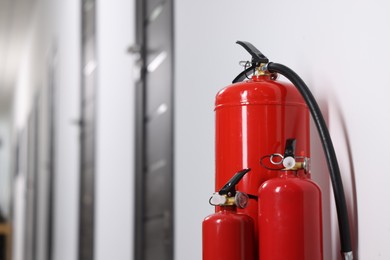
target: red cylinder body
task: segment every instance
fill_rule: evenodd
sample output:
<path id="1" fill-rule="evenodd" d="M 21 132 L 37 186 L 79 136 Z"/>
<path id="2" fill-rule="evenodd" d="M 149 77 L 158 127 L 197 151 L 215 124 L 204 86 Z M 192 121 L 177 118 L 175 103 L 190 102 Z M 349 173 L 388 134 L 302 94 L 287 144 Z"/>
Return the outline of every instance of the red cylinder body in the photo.
<path id="1" fill-rule="evenodd" d="M 283 172 L 280 177 L 266 181 L 259 189 L 259 212 L 258 216 L 259 234 L 259 259 L 264 260 L 323 260 L 322 245 L 322 230 L 321 195 L 319 187 L 312 181 L 303 176 L 297 177 L 293 172 Z"/>
<path id="2" fill-rule="evenodd" d="M 244 214 L 237 213 L 234 206 L 223 206 L 220 211 L 205 218 L 202 225 L 203 260 L 255 260 L 255 254 L 256 252 L 254 240 L 254 224 L 252 218 Z"/>
<path id="3" fill-rule="evenodd" d="M 244 177 L 237 186 L 237 190 L 250 194 L 256 195 L 259 187 L 264 181 L 277 176 L 275 171 L 269 171 L 262 167 L 259 162 L 262 156 L 277 153 L 283 154 L 286 139 L 293 138 L 297 139 L 296 155 L 310 157 L 310 150 L 309 113 L 306 105 L 300 94 L 292 84 L 272 80 L 268 74 L 263 76 L 253 76 L 251 80 L 233 84 L 223 89 L 217 94 L 215 106 L 216 120 L 216 190 L 220 189 L 231 177 L 231 174 L 245 168 L 252 168 L 251 172 Z M 247 208 L 237 210 L 246 214 L 255 219 L 255 226 L 257 226 L 257 204 L 255 200 L 250 200 Z"/>

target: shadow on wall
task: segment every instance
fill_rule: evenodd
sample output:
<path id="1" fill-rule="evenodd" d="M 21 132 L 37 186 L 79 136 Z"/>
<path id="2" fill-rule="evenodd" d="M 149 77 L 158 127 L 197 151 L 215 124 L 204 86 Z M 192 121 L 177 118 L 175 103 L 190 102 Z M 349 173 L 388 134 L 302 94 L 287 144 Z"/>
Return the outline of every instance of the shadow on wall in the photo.
<path id="1" fill-rule="evenodd" d="M 340 252 L 340 243 L 336 211 L 329 174 L 328 168 L 321 142 L 318 135 L 318 131 L 314 123 L 315 122 L 311 122 L 311 157 L 315 159 L 312 162 L 312 174 L 313 178 L 320 186 L 322 191 L 323 229 L 323 241 L 324 259 L 342 259 Z M 345 120 L 341 108 L 336 101 L 334 107 L 337 117 L 332 119 L 332 123 L 335 123 L 340 128 L 340 132 L 336 134 L 340 139 L 344 140 L 344 144 L 337 144 L 340 149 L 335 148 L 340 167 L 348 209 L 349 218 L 354 259 L 358 259 L 358 221 L 357 198 L 355 174 L 351 144 Z M 329 111 L 328 102 L 322 99 L 317 100 L 326 122 L 329 128 Z M 340 161 L 341 155 L 348 160 Z M 336 146 L 334 136 L 331 132 L 334 145 Z"/>
<path id="2" fill-rule="evenodd" d="M 352 245 L 354 253 L 354 258 L 359 259 L 358 253 L 359 245 L 358 214 L 358 212 L 356 182 L 355 170 L 352 149 L 347 126 L 346 121 L 339 102 L 335 98 L 334 107 L 335 111 L 338 116 L 336 123 L 341 129 L 341 137 L 345 142 L 344 149 L 346 149 L 339 152 L 345 153 L 347 166 L 346 164 L 345 169 L 340 164 L 341 171 L 343 175 L 344 179 L 344 190 L 346 198 L 348 208 L 349 220 L 350 224 L 351 232 Z"/>
<path id="3" fill-rule="evenodd" d="M 321 188 L 322 193 L 323 231 L 323 243 L 324 259 L 333 259 L 332 251 L 334 252 L 333 248 L 334 243 L 331 243 L 332 239 L 331 220 L 331 208 L 332 206 L 330 194 L 331 192 L 329 174 L 326 161 L 321 142 L 318 135 L 318 131 L 312 119 L 311 121 L 310 127 L 311 143 L 311 153 L 312 163 L 311 167 L 312 177 L 316 183 L 318 183 Z M 323 100 L 317 98 L 317 101 L 321 109 L 324 118 L 328 125 L 328 109 Z"/>

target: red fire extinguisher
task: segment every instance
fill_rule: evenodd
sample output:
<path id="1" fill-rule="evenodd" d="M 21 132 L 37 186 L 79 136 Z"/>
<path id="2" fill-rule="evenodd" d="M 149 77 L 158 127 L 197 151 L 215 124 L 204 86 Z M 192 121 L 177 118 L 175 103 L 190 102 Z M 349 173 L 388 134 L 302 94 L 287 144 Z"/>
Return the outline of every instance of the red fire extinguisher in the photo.
<path id="1" fill-rule="evenodd" d="M 236 186 L 242 178 L 251 169 L 245 169 L 238 172 L 216 193 L 210 199 L 210 204 L 221 207 L 219 211 L 205 218 L 202 225 L 203 243 L 203 260 L 255 260 L 255 256 L 254 223 L 252 218 L 245 214 L 237 213 L 236 208 L 245 208 L 249 198 L 245 193 L 240 192 L 236 192 Z"/>
<path id="2" fill-rule="evenodd" d="M 276 172 L 269 171 L 261 166 L 259 162 L 261 156 L 283 150 L 285 140 L 291 137 L 296 137 L 298 144 L 297 151 L 301 156 L 310 157 L 310 145 L 309 112 L 303 98 L 292 84 L 276 80 L 276 74 L 258 70 L 256 74 L 247 81 L 235 83 L 223 89 L 217 94 L 215 104 L 216 126 L 216 190 L 229 180 L 229 174 L 237 169 L 252 168 L 251 174 L 245 176 L 238 185 L 238 190 L 249 194 L 256 195 L 259 187 L 264 181 L 277 176 Z M 257 202 L 251 199 L 246 209 L 238 210 L 250 216 L 255 220 L 255 234 L 257 238 Z M 264 57 L 260 62 L 266 62 Z"/>
<path id="3" fill-rule="evenodd" d="M 310 157 L 309 111 L 317 127 L 327 160 L 335 198 L 339 222 L 341 248 L 344 259 L 353 260 L 346 202 L 336 156 L 328 130 L 318 105 L 307 86 L 297 74 L 286 66 L 271 62 L 258 50 L 251 43 L 239 41 L 238 43 L 248 51 L 252 57 L 251 61 L 246 63 L 246 68 L 233 80 L 233 84 L 223 89 L 217 94 L 215 107 L 216 117 L 216 170 L 215 181 L 216 189 L 224 185 L 230 178 L 229 174 L 237 169 L 252 168 L 251 174 L 245 175 L 237 185 L 237 189 L 247 194 L 249 198 L 255 198 L 259 188 L 262 199 L 249 199 L 247 207 L 236 209 L 240 213 L 248 216 L 254 220 L 254 240 L 261 259 L 283 259 L 279 258 L 266 257 L 268 249 L 283 251 L 279 242 L 291 240 L 288 230 L 298 228 L 294 224 L 276 220 L 280 216 L 301 219 L 297 212 L 299 207 L 314 209 L 315 222 L 311 217 L 299 222 L 302 229 L 312 228 L 316 230 L 317 243 L 311 244 L 305 239 L 294 238 L 294 243 L 306 244 L 300 248 L 305 252 L 298 257 L 295 256 L 295 251 L 286 250 L 285 259 L 322 259 L 322 253 L 305 254 L 308 247 L 314 247 L 313 252 L 321 252 L 321 224 L 318 220 L 320 204 L 315 207 L 312 201 L 303 200 L 294 202 L 297 207 L 286 202 L 280 203 L 276 195 L 284 194 L 283 199 L 288 198 L 286 191 L 276 183 L 285 182 L 289 187 L 299 183 L 298 187 L 309 187 L 307 193 L 296 190 L 294 194 L 297 198 L 303 194 L 313 196 L 314 200 L 318 202 L 320 195 L 319 190 L 310 179 L 310 171 L 307 167 Z M 294 156 L 283 154 L 283 149 L 290 146 L 283 147 L 285 141 L 294 137 Z M 285 76 L 292 84 L 277 80 L 278 73 Z M 212 240 L 218 243 L 225 238 L 216 236 Z M 216 212 L 223 210 L 225 205 L 216 206 Z M 281 231 L 276 235 L 276 227 L 282 222 L 283 226 L 278 227 Z M 295 169 L 305 165 L 304 173 Z M 274 247 L 265 246 L 261 243 L 271 243 Z M 207 236 L 203 235 L 203 246 Z M 279 208 L 271 207 L 278 204 Z M 273 225 L 267 225 L 271 221 Z M 219 256 L 218 252 L 215 257 Z"/>
<path id="4" fill-rule="evenodd" d="M 260 260 L 299 260 L 312 259 L 323 260 L 322 247 L 322 221 L 321 198 L 320 188 L 312 181 L 307 177 L 308 167 L 308 162 L 307 158 L 299 158 L 295 156 L 295 139 L 287 139 L 286 146 L 284 155 L 276 154 L 265 156 L 261 159 L 261 164 L 270 170 L 274 170 L 278 173 L 278 177 L 270 179 L 262 184 L 259 189 L 258 196 L 258 200 L 259 246 L 258 247 Z M 280 160 L 271 162 L 274 157 L 279 157 Z M 271 163 L 271 166 L 265 166 L 268 159 Z"/>

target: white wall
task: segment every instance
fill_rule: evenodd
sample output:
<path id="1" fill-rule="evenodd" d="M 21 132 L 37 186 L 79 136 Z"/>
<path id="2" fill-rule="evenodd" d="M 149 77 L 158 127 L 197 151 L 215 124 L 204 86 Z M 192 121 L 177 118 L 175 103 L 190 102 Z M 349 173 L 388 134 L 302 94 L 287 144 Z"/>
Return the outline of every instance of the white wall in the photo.
<path id="1" fill-rule="evenodd" d="M 55 85 L 56 85 L 56 99 L 57 105 L 55 128 L 56 126 L 55 141 L 56 148 L 55 155 L 55 181 L 54 188 L 55 192 L 54 203 L 55 207 L 54 218 L 54 260 L 73 260 L 77 259 L 78 252 L 79 184 L 79 128 L 77 123 L 80 117 L 80 65 L 81 21 L 80 19 L 81 7 L 80 1 L 74 0 L 68 1 L 60 1 L 55 4 L 52 11 L 54 15 L 49 21 L 56 23 L 56 27 L 50 39 L 53 45 L 57 44 L 57 57 Z"/>
<path id="2" fill-rule="evenodd" d="M 122 260 L 133 259 L 133 211 L 134 183 L 133 179 L 134 163 L 134 113 L 134 90 L 132 74 L 133 66 L 133 58 L 125 50 L 134 43 L 135 13 L 133 1 L 121 0 L 114 3 L 107 1 L 98 1 L 97 12 L 97 39 L 98 43 L 97 50 L 98 63 L 97 70 L 97 108 L 97 113 L 96 190 L 95 256 L 97 260 L 104 260 L 109 259 Z"/>
<path id="3" fill-rule="evenodd" d="M 235 40 L 246 40 L 251 42 L 273 61 L 285 64 L 291 67 L 306 81 L 324 110 L 336 148 L 343 176 L 352 225 L 356 259 L 389 259 L 390 253 L 387 247 L 390 241 L 390 208 L 387 201 L 390 196 L 390 179 L 379 160 L 384 157 L 390 144 L 390 124 L 386 118 L 386 113 L 390 108 L 387 97 L 390 93 L 387 65 L 390 56 L 389 45 L 390 3 L 378 0 L 369 2 L 348 0 L 336 1 L 283 0 L 279 1 L 193 1 L 185 0 L 175 2 L 176 54 L 176 70 L 175 74 L 176 94 L 175 150 L 176 158 L 176 242 L 175 247 L 176 259 L 201 259 L 201 223 L 203 218 L 214 210 L 208 205 L 208 197 L 214 190 L 214 121 L 213 103 L 216 92 L 228 84 L 241 70 L 237 61 L 249 59 L 248 55 L 242 48 L 235 44 Z M 313 172 L 324 193 L 324 259 L 337 259 L 339 249 L 337 227 L 332 195 L 329 189 L 328 179 L 323 177 L 327 172 L 323 170 L 324 163 L 317 136 L 313 129 L 312 140 Z M 198 188 L 196 194 L 187 192 L 189 184 Z"/>
<path id="4" fill-rule="evenodd" d="M 46 37 L 51 26 L 43 21 L 46 16 L 46 10 L 42 9 L 43 1 L 38 1 L 33 4 L 31 9 L 28 14 L 29 26 L 21 44 L 20 55 L 21 59 L 18 74 L 14 84 L 14 92 L 10 122 L 12 133 L 9 140 L 12 145 L 11 155 L 13 166 L 13 170 L 18 169 L 18 174 L 16 178 L 12 178 L 13 184 L 12 210 L 13 220 L 13 259 L 17 260 L 21 260 L 25 259 L 24 250 L 25 235 L 24 230 L 25 225 L 27 181 L 26 175 L 28 170 L 27 168 L 27 150 L 28 136 L 27 124 L 36 94 L 45 87 L 44 73 L 46 62 L 45 50 L 47 45 Z M 19 157 L 17 162 L 14 154 L 19 143 Z M 41 163 L 37 163 L 40 171 L 43 168 Z M 37 248 L 38 253 L 41 254 L 41 248 Z M 41 147 L 46 144 L 42 140 Z"/>
<path id="5" fill-rule="evenodd" d="M 56 157 L 54 207 L 54 226 L 55 234 L 53 243 L 54 247 L 54 259 L 58 260 L 62 259 L 71 260 L 77 258 L 78 212 L 79 200 L 78 196 L 79 170 L 78 151 L 79 131 L 76 123 L 79 118 L 80 68 L 80 1 L 57 1 L 41 0 L 35 2 L 34 7 L 31 11 L 29 33 L 25 40 L 21 65 L 18 78 L 15 82 L 15 92 L 13 106 L 13 126 L 14 139 L 16 140 L 19 131 L 26 131 L 27 119 L 31 112 L 31 108 L 37 93 L 47 91 L 48 69 L 49 60 L 53 59 L 53 49 L 57 49 L 55 69 L 56 73 L 55 84 L 57 88 L 56 121 Z M 25 188 L 26 177 L 22 173 L 15 182 L 15 213 L 15 233 L 13 246 L 15 259 L 24 259 L 23 252 L 23 235 Z M 42 253 L 39 247 L 38 254 Z"/>

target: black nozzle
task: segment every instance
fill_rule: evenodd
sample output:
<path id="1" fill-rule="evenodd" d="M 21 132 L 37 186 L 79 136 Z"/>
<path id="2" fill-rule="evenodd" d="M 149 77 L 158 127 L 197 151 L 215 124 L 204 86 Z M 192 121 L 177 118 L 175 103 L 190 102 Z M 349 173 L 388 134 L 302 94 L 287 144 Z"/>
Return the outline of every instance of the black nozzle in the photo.
<path id="1" fill-rule="evenodd" d="M 296 144 L 296 140 L 295 138 L 293 139 L 287 139 L 286 142 L 284 156 L 284 158 L 288 157 L 292 157 L 295 158 L 295 150 Z"/>
<path id="2" fill-rule="evenodd" d="M 218 193 L 221 195 L 225 195 L 234 196 L 236 192 L 235 187 L 244 176 L 247 173 L 251 170 L 250 168 L 246 168 L 236 173 L 221 189 Z"/>

